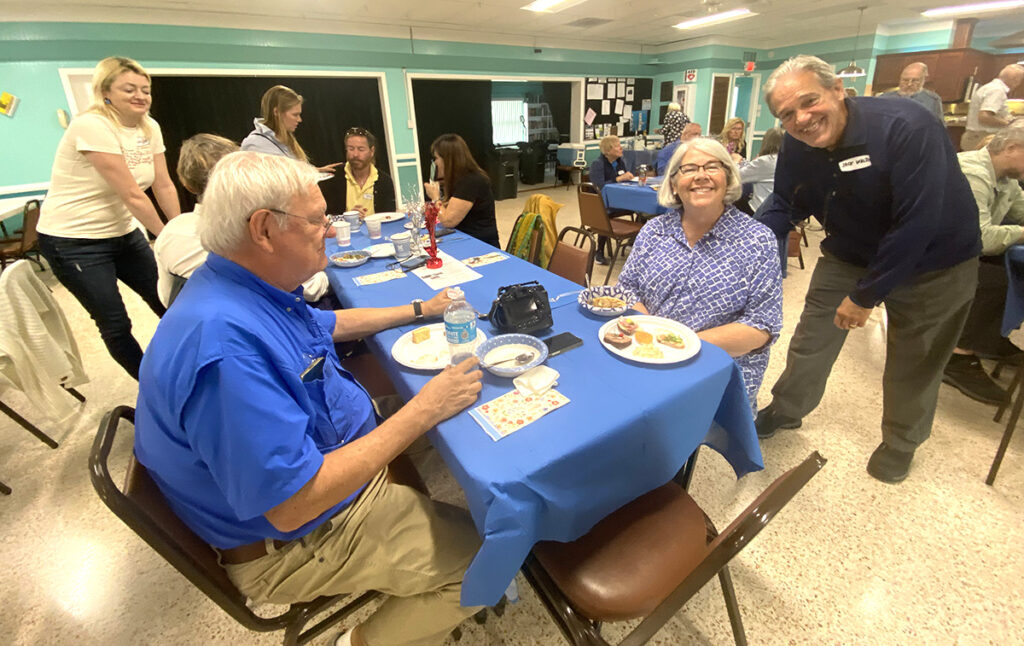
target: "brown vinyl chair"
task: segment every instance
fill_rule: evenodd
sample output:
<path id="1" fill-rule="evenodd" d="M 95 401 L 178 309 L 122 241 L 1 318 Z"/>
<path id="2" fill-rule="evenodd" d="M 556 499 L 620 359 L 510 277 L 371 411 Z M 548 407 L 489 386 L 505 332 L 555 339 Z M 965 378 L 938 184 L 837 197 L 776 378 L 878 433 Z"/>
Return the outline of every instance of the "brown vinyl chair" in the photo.
<path id="1" fill-rule="evenodd" d="M 8 263 L 21 259 L 26 259 L 35 263 L 41 271 L 45 269 L 39 258 L 37 226 L 40 208 L 40 201 L 32 200 L 25 204 L 21 236 L 10 237 L 0 240 L 0 271 L 6 268 Z"/>
<path id="2" fill-rule="evenodd" d="M 605 236 L 614 241 L 612 257 L 609 262 L 604 284 L 608 284 L 612 272 L 624 244 L 631 244 L 642 227 L 641 223 L 609 217 L 605 204 L 600 194 L 592 184 L 581 184 L 578 193 L 579 208 L 582 228 L 586 229 L 599 236 Z"/>
<path id="3" fill-rule="evenodd" d="M 559 234 L 555 247 L 550 259 L 547 270 L 584 287 L 589 287 L 592 273 L 596 248 L 596 241 L 593 234 L 581 228 L 575 227 L 565 227 Z M 575 245 L 563 240 L 569 232 L 577 235 Z M 582 240 L 583 246 L 577 246 Z"/>
<path id="4" fill-rule="evenodd" d="M 717 574 L 720 580 L 736 644 L 747 644 L 727 563 L 740 552 L 827 462 L 818 452 L 814 452 L 800 464 L 778 478 L 721 533 L 681 485 L 671 482 L 643 495 L 601 520 L 590 532 L 572 543 L 540 542 L 534 548 L 522 570 L 569 643 L 578 646 L 609 646 L 600 633 L 600 623 L 645 618 L 620 642 L 620 646 L 638 646 L 647 642 L 686 602 Z"/>
<path id="5" fill-rule="evenodd" d="M 795 229 L 791 230 L 788 235 L 787 248 L 787 259 L 797 257 L 800 269 L 805 269 L 805 264 L 802 256 L 801 243 L 801 239 L 803 235 L 803 227 L 798 225 Z"/>
<path id="6" fill-rule="evenodd" d="M 145 468 L 132 455 L 127 468 L 124 487 L 119 489 L 108 470 L 108 461 L 119 423 L 125 421 L 134 424 L 134 408 L 120 406 L 107 413 L 101 423 L 89 457 L 89 464 L 92 483 L 100 498 L 117 516 L 176 569 L 233 618 L 248 629 L 262 633 L 284 629 L 284 645 L 289 646 L 307 643 L 377 597 L 378 593 L 371 591 L 358 596 L 321 597 L 308 603 L 295 604 L 282 614 L 268 618 L 258 616 L 246 604 L 246 597 L 236 589 L 218 563 L 215 551 L 189 529 L 173 512 Z M 329 609 L 341 601 L 350 601 L 307 629 L 306 624 L 315 616 Z"/>

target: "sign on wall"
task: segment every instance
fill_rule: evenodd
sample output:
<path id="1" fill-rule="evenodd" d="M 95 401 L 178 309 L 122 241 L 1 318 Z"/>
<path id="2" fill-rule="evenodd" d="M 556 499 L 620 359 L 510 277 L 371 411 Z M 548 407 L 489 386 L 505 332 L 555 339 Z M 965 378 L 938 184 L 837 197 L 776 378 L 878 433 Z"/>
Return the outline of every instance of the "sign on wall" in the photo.
<path id="1" fill-rule="evenodd" d="M 697 83 L 697 69 L 687 69 L 684 73 L 684 83 Z"/>

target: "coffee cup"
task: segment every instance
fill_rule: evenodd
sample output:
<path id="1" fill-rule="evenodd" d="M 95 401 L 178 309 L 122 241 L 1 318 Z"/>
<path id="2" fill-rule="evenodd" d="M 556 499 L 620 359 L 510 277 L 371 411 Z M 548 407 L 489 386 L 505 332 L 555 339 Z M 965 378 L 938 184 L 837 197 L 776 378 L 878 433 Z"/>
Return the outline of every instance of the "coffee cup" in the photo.
<path id="1" fill-rule="evenodd" d="M 341 247 L 345 247 L 351 245 L 351 228 L 348 222 L 344 220 L 332 223 L 335 233 L 338 245 Z"/>
<path id="2" fill-rule="evenodd" d="M 411 245 L 412 241 L 411 234 L 407 231 L 405 231 L 392 235 L 390 239 L 395 249 L 395 257 L 399 259 L 405 258 L 411 255 Z"/>
<path id="3" fill-rule="evenodd" d="M 346 211 L 343 215 L 344 220 L 349 224 L 351 231 L 355 231 L 359 229 L 360 223 L 360 218 L 361 216 L 359 211 Z"/>

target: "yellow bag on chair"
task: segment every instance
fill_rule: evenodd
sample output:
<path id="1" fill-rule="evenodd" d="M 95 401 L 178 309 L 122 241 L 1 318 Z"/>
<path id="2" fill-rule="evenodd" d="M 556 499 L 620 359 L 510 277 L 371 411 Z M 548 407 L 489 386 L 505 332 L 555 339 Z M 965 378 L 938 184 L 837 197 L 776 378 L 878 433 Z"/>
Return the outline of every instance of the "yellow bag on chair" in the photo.
<path id="1" fill-rule="evenodd" d="M 522 215 L 518 218 L 505 250 L 518 257 L 529 260 L 531 237 L 535 228 L 539 229 L 538 236 L 539 252 L 535 263 L 542 268 L 547 267 L 557 239 L 556 217 L 558 212 L 564 205 L 556 202 L 546 195 L 540 194 L 531 196 L 525 204 Z"/>

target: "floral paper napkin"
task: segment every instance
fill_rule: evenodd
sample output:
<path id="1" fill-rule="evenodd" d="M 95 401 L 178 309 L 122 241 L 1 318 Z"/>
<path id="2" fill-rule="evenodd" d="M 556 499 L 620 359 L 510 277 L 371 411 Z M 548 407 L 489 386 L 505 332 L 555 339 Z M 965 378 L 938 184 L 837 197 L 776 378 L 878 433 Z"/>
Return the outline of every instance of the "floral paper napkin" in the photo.
<path id="1" fill-rule="evenodd" d="M 399 270 L 388 270 L 384 271 L 352 278 L 357 286 L 371 285 L 405 277 L 405 273 Z"/>
<path id="2" fill-rule="evenodd" d="M 552 388 L 539 396 L 531 396 L 523 394 L 517 389 L 470 410 L 470 415 L 495 442 L 517 431 L 548 413 L 570 402 L 568 398 Z"/>
<path id="3" fill-rule="evenodd" d="M 508 256 L 499 252 L 491 252 L 486 254 L 469 258 L 462 260 L 464 264 L 470 267 L 476 267 L 506 260 Z"/>

